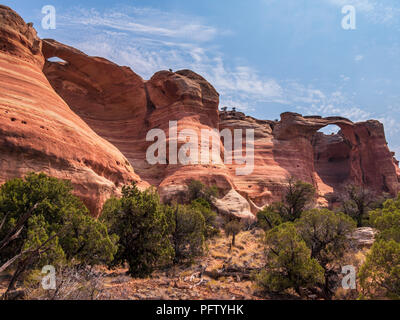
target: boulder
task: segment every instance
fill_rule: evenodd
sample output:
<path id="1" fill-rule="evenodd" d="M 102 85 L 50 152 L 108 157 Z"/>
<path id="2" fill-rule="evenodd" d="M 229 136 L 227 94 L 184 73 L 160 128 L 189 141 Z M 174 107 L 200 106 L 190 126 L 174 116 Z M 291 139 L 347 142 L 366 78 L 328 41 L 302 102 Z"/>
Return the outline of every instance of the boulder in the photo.
<path id="1" fill-rule="evenodd" d="M 357 229 L 351 234 L 350 239 L 352 239 L 353 244 L 355 248 L 360 249 L 367 248 L 371 248 L 375 240 L 376 235 L 378 232 L 377 230 L 369 227 L 362 227 L 364 228 L 359 228 Z"/>

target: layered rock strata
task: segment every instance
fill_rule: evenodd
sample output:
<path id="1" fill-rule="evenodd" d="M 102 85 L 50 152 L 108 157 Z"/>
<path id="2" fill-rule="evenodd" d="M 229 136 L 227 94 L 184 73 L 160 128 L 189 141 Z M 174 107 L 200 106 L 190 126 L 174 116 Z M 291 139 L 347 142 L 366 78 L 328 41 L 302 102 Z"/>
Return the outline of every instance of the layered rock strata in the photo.
<path id="1" fill-rule="evenodd" d="M 387 192 L 393 195 L 400 191 L 398 162 L 388 148 L 382 123 L 374 120 L 358 123 L 339 117 L 304 116 L 294 113 L 283 113 L 279 121 L 258 120 L 238 112 L 219 111 L 219 94 L 207 80 L 190 70 L 158 72 L 147 82 L 128 67 L 120 66 L 103 58 L 89 56 L 78 50 L 51 39 L 39 40 L 32 25 L 26 23 L 11 9 L 0 5 L 0 147 L 1 151 L 0 182 L 34 171 L 44 172 L 57 177 L 71 180 L 77 195 L 83 199 L 94 215 L 98 215 L 105 200 L 113 194 L 117 194 L 122 185 L 135 181 L 142 187 L 156 185 L 163 200 L 168 201 L 185 191 L 190 180 L 196 179 L 219 188 L 222 194 L 215 202 L 221 213 L 231 214 L 244 218 L 250 218 L 263 207 L 281 198 L 287 177 L 292 176 L 312 184 L 317 188 L 322 204 L 326 195 L 340 193 L 347 184 L 362 185 L 377 193 Z M 225 163 L 227 142 L 217 134 L 222 131 L 234 133 L 239 130 L 245 131 L 254 129 L 254 168 L 247 174 L 237 174 L 244 164 Z M 159 163 L 149 163 L 148 150 L 158 140 L 151 134 L 155 129 L 165 134 L 165 155 L 157 154 Z M 335 125 L 341 128 L 337 134 L 325 135 L 320 130 L 329 125 Z M 192 160 L 197 156 L 197 163 L 186 164 L 176 161 L 181 149 L 182 156 Z M 184 148 L 189 141 L 198 148 L 198 155 Z M 205 140 L 200 139 L 204 130 L 212 135 Z M 204 152 L 209 153 L 205 160 L 199 156 Z"/>

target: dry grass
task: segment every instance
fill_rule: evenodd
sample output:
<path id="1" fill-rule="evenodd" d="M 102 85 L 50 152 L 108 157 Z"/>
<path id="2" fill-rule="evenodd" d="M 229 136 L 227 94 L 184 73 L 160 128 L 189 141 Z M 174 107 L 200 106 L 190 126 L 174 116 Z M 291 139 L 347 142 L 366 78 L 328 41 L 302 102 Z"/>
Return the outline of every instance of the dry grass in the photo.
<path id="1" fill-rule="evenodd" d="M 95 274 L 101 274 L 101 287 L 96 280 L 96 290 L 90 290 L 93 286 L 90 281 L 89 286 L 90 298 L 95 291 L 95 298 L 102 300 L 143 300 L 147 299 L 176 300 L 202 300 L 206 299 L 219 300 L 244 300 L 248 299 L 253 300 L 267 298 L 292 299 L 296 296 L 267 297 L 260 295 L 252 282 L 248 277 L 248 270 L 261 269 L 264 264 L 264 246 L 262 242 L 265 233 L 259 229 L 254 229 L 250 231 L 241 232 L 236 238 L 236 246 L 229 251 L 231 238 L 224 237 L 223 231 L 220 237 L 208 240 L 208 253 L 190 267 L 176 266 L 163 271 L 155 272 L 150 279 L 134 279 L 126 274 L 127 268 L 112 270 L 102 267 L 96 268 Z M 368 249 L 349 252 L 344 259 L 345 264 L 353 265 L 358 269 L 364 261 Z M 351 299 L 356 298 L 357 292 L 350 292 L 339 289 L 336 295 L 336 299 Z M 240 272 L 230 275 L 224 274 L 225 270 L 240 270 Z M 0 294 L 5 287 L 0 278 Z M 245 277 L 241 272 L 247 272 Z"/>
<path id="2" fill-rule="evenodd" d="M 209 240 L 207 254 L 190 267 L 175 267 L 162 272 L 156 272 L 151 279 L 132 279 L 125 275 L 126 269 L 120 269 L 113 271 L 103 271 L 108 272 L 104 289 L 104 298 L 119 299 L 192 299 L 196 300 L 209 299 L 261 299 L 257 295 L 251 281 L 232 276 L 223 276 L 215 279 L 206 275 L 201 276 L 199 271 L 202 269 L 208 272 L 217 273 L 229 267 L 241 269 L 263 267 L 263 248 L 261 244 L 264 234 L 262 230 L 253 230 L 240 233 L 236 238 L 236 247 L 229 251 L 230 239 L 223 236 Z M 119 283 L 111 279 L 121 277 L 126 280 Z"/>

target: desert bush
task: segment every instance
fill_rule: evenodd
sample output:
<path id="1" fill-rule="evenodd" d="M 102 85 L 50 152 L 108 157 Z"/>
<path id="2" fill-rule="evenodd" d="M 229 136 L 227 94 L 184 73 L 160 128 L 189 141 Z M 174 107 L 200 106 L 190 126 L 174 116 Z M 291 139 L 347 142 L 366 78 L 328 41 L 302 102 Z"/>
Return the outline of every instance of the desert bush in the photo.
<path id="1" fill-rule="evenodd" d="M 293 177 L 289 177 L 287 180 L 287 184 L 285 188 L 283 198 L 282 196 L 282 201 L 274 203 L 259 213 L 260 228 L 268 230 L 284 222 L 292 222 L 300 218 L 301 214 L 313 204 L 315 196 L 315 189 L 311 184 L 298 180 Z"/>
<path id="2" fill-rule="evenodd" d="M 205 248 L 205 241 L 206 225 L 204 217 L 199 209 L 190 206 L 178 205 L 174 210 L 174 218 L 175 222 L 174 229 L 172 233 L 172 240 L 174 248 L 174 263 L 179 263 L 186 262 L 191 263 L 195 257 L 203 255 Z"/>
<path id="3" fill-rule="evenodd" d="M 377 206 L 379 202 L 377 196 L 372 192 L 368 189 L 362 186 L 348 185 L 345 189 L 344 194 L 340 197 L 339 201 L 341 204 L 340 210 L 354 219 L 357 223 L 357 227 L 362 227 L 368 225 L 368 214 L 370 210 Z"/>
<path id="4" fill-rule="evenodd" d="M 23 179 L 13 179 L 5 183 L 0 189 L 0 250 L 0 267 L 6 265 L 11 261 L 16 270 L 10 285 L 11 290 L 17 280 L 23 276 L 25 270 L 30 269 L 40 268 L 44 265 L 53 265 L 64 264 L 74 260 L 82 264 L 93 265 L 110 262 L 117 250 L 115 236 L 110 236 L 105 225 L 89 216 L 87 209 L 79 199 L 72 194 L 72 188 L 69 182 L 50 177 L 44 174 L 30 173 Z M 9 239 L 4 244 L 3 239 Z"/>
<path id="5" fill-rule="evenodd" d="M 271 205 L 262 210 L 257 213 L 257 225 L 264 230 L 267 231 L 283 223 L 284 222 L 281 215 L 278 210 L 275 209 L 273 205 Z"/>
<path id="6" fill-rule="evenodd" d="M 202 199 L 206 200 L 209 204 L 212 204 L 212 198 L 217 197 L 219 192 L 217 187 L 215 186 L 208 187 L 206 186 L 200 181 L 192 179 L 189 184 L 188 187 L 188 191 L 189 203 L 193 201 L 198 199 Z"/>
<path id="7" fill-rule="evenodd" d="M 174 255 L 174 251 L 171 239 L 171 235 L 174 228 L 173 209 L 160 203 L 159 197 L 155 190 L 151 189 L 141 192 L 134 183 L 133 185 L 123 187 L 121 199 L 112 198 L 105 203 L 101 219 L 108 227 L 111 232 L 119 235 L 118 250 L 111 266 L 116 266 L 128 262 L 130 275 L 137 277 L 145 277 L 150 275 L 158 267 L 163 266 L 171 262 Z"/>
<path id="8" fill-rule="evenodd" d="M 239 221 L 236 219 L 232 218 L 227 220 L 224 225 L 224 230 L 225 234 L 227 237 L 232 236 L 231 240 L 230 249 L 232 249 L 235 245 L 236 240 L 236 236 L 241 232 L 243 228 L 243 224 Z"/>
<path id="9" fill-rule="evenodd" d="M 337 287 L 338 274 L 337 269 L 345 254 L 350 247 L 351 242 L 348 236 L 356 229 L 356 223 L 350 217 L 342 213 L 333 212 L 327 209 L 315 209 L 304 212 L 301 217 L 296 223 L 297 232 L 311 250 L 311 258 L 316 259 L 324 271 L 325 284 L 321 291 L 325 299 L 331 299 Z"/>
<path id="10" fill-rule="evenodd" d="M 73 265 L 65 266 L 60 266 L 56 272 L 56 288 L 47 290 L 43 289 L 41 285 L 41 280 L 43 276 L 39 271 L 33 272 L 24 282 L 25 299 L 30 300 L 95 300 L 102 299 L 104 294 L 104 287 L 105 279 L 104 274 L 87 266 Z"/>
<path id="11" fill-rule="evenodd" d="M 325 269 L 335 261 L 339 261 L 343 256 L 350 243 L 348 236 L 350 234 L 354 231 L 356 226 L 354 220 L 342 213 L 336 213 L 326 209 L 314 209 L 309 211 L 304 212 L 300 219 L 296 223 L 296 227 L 300 235 L 307 245 L 312 250 L 311 255 L 314 259 L 315 257 Z"/>
<path id="12" fill-rule="evenodd" d="M 302 289 L 307 289 L 324 283 L 324 270 L 319 264 L 317 260 L 311 257 L 311 249 L 307 247 L 305 242 L 298 233 L 293 223 L 288 222 L 280 225 L 268 231 L 265 238 L 266 250 L 266 264 L 262 271 L 255 275 L 255 280 L 258 286 L 264 290 L 271 293 L 282 293 L 288 289 L 293 289 L 300 295 L 302 295 Z"/>
<path id="13" fill-rule="evenodd" d="M 377 236 L 378 239 L 387 240 L 394 240 L 400 243 L 400 194 L 396 199 L 390 199 L 384 202 L 383 208 L 374 210 L 370 212 L 370 222 L 373 227 L 379 230 L 379 234 Z"/>
<path id="14" fill-rule="evenodd" d="M 300 217 L 302 213 L 314 201 L 316 189 L 310 184 L 290 177 L 287 181 L 287 184 L 283 201 L 280 206 L 278 205 L 278 210 L 284 220 L 289 221 L 294 221 Z"/>
<path id="15" fill-rule="evenodd" d="M 0 261 L 3 262 L 22 250 L 26 250 L 41 244 L 53 235 L 58 234 L 52 242 L 53 249 L 46 252 L 40 259 L 39 264 L 53 264 L 59 261 L 75 259 L 87 264 L 93 265 L 111 261 L 116 250 L 115 237 L 110 237 L 105 225 L 90 216 L 87 209 L 79 199 L 72 194 L 72 188 L 69 182 L 50 177 L 44 174 L 32 174 L 27 175 L 24 179 L 13 179 L 5 183 L 0 189 L 0 221 L 4 220 L 4 224 L 0 232 L 0 239 L 12 230 L 19 218 L 36 205 L 31 217 L 27 221 L 18 238 L 11 242 L 7 247 L 2 249 L 0 253 Z"/>
<path id="16" fill-rule="evenodd" d="M 350 217 L 342 213 L 337 213 L 324 209 L 314 209 L 303 212 L 300 218 L 294 222 L 284 222 L 266 232 L 266 267 L 256 277 L 257 283 L 267 291 L 278 293 L 292 287 L 300 296 L 305 289 L 326 299 L 331 299 L 337 286 L 338 280 L 338 267 L 347 250 L 350 246 L 349 234 L 355 229 L 356 224 Z"/>
<path id="17" fill-rule="evenodd" d="M 372 226 L 379 230 L 376 241 L 372 247 L 371 251 L 367 254 L 366 261 L 361 268 L 359 272 L 360 285 L 362 290 L 361 298 L 374 298 L 385 297 L 393 299 L 400 299 L 400 193 L 397 198 L 385 201 L 382 207 L 370 212 L 370 222 Z"/>
<path id="18" fill-rule="evenodd" d="M 366 261 L 361 267 L 358 275 L 359 277 L 361 289 L 361 298 L 377 298 L 386 297 L 392 299 L 400 299 L 400 243 L 393 240 L 388 241 L 384 240 L 378 240 L 373 246 L 370 252 L 367 256 Z"/>
<path id="19" fill-rule="evenodd" d="M 200 199 L 193 200 L 191 204 L 191 208 L 200 212 L 204 218 L 205 222 L 205 229 L 204 236 L 207 238 L 211 238 L 220 234 L 219 229 L 217 225 L 217 221 L 216 220 L 217 216 L 216 212 L 211 209 L 211 205 L 205 200 L 200 198 Z"/>

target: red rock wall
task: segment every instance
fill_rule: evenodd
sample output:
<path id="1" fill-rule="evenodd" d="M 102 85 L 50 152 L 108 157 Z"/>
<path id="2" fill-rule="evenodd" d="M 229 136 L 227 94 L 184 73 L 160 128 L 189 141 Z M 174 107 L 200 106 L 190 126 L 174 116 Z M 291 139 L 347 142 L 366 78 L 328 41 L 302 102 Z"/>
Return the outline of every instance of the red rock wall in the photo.
<path id="1" fill-rule="evenodd" d="M 81 118 L 87 122 L 93 130 L 116 146 L 127 157 L 137 173 L 148 182 L 159 187 L 160 194 L 164 198 L 179 190 L 194 177 L 208 184 L 215 184 L 226 190 L 232 189 L 229 174 L 224 165 L 190 165 L 170 164 L 169 149 L 167 149 L 167 165 L 150 165 L 146 160 L 146 151 L 153 142 L 146 142 L 146 135 L 152 129 L 162 129 L 166 134 L 167 147 L 172 141 L 169 132 L 169 121 L 176 121 L 178 125 L 177 132 L 187 129 L 194 130 L 199 137 L 202 129 L 218 129 L 219 125 L 218 113 L 219 95 L 205 79 L 189 70 L 175 72 L 163 71 L 156 73 L 150 80 L 145 81 L 128 68 L 119 66 L 103 59 L 88 56 L 72 48 L 61 44 L 53 40 L 43 40 L 43 51 L 46 58 L 57 57 L 66 62 L 46 62 L 44 72 L 55 90 Z M 185 142 L 180 141 L 177 143 L 178 151 Z"/>
<path id="2" fill-rule="evenodd" d="M 123 184 L 140 180 L 127 160 L 116 147 L 99 136 L 79 116 L 78 117 L 52 88 L 42 71 L 45 59 L 42 54 L 42 44 L 34 29 L 28 25 L 14 12 L 4 6 L 0 6 L 0 166 L 0 183 L 15 177 L 20 177 L 29 172 L 44 172 L 56 177 L 71 180 L 74 186 L 76 194 L 81 197 L 94 215 L 98 215 L 105 200 Z"/>
<path id="3" fill-rule="evenodd" d="M 321 196 L 334 192 L 340 192 L 346 183 L 361 184 L 377 192 L 388 192 L 395 194 L 400 191 L 398 164 L 389 150 L 385 138 L 383 126 L 377 121 L 355 123 L 343 118 L 304 117 L 294 113 L 283 113 L 280 121 L 258 120 L 237 112 L 218 112 L 219 94 L 204 78 L 189 70 L 175 72 L 163 71 L 157 73 L 147 82 L 129 68 L 119 66 L 103 58 L 91 57 L 75 49 L 52 40 L 41 40 L 37 38 L 35 30 L 8 8 L 0 6 L 0 126 L 0 182 L 13 177 L 21 176 L 30 171 L 43 171 L 55 176 L 72 180 L 78 194 L 97 216 L 104 201 L 122 185 L 132 180 L 138 181 L 142 186 L 155 185 L 165 200 L 184 190 L 190 179 L 198 179 L 210 185 L 215 184 L 223 191 L 223 198 L 216 203 L 222 212 L 248 217 L 264 206 L 281 198 L 287 176 L 293 176 L 316 186 Z M 187 165 L 173 164 L 168 151 L 165 164 L 151 165 L 146 161 L 146 151 L 153 142 L 146 141 L 146 135 L 152 129 L 164 130 L 169 145 L 177 140 L 169 134 L 169 121 L 176 121 L 178 132 L 190 128 L 199 137 L 202 129 L 215 130 L 254 129 L 255 135 L 254 149 L 255 161 L 254 171 L 250 175 L 239 176 L 236 171 L 240 166 L 235 163 L 197 164 Z M 336 124 L 342 129 L 338 135 L 326 136 L 317 131 L 330 124 Z M 223 153 L 217 144 L 213 150 L 215 158 L 222 159 Z M 59 57 L 64 62 L 49 62 L 50 57 Z M 178 150 L 187 141 L 177 141 Z M 199 139 L 199 148 L 205 147 Z"/>
<path id="4" fill-rule="evenodd" d="M 386 192 L 396 195 L 400 190 L 398 163 L 388 148 L 382 124 L 374 120 L 358 123 L 354 123 L 346 119 L 338 117 L 323 118 L 319 117 L 304 117 L 295 113 L 284 113 L 279 122 L 257 120 L 239 113 L 228 112 L 221 114 L 220 126 L 233 128 L 254 127 L 256 132 L 255 139 L 255 172 L 250 176 L 241 177 L 232 175 L 235 186 L 240 193 L 251 200 L 256 206 L 261 207 L 281 198 L 284 184 L 287 176 L 293 176 L 304 181 L 311 183 L 316 187 L 320 196 L 320 202 L 325 203 L 323 196 L 333 193 L 340 193 L 347 184 L 363 185 L 378 194 Z M 318 130 L 332 123 L 342 128 L 338 135 L 325 135 Z"/>
<path id="5" fill-rule="evenodd" d="M 388 192 L 395 194 L 400 190 L 397 172 L 398 167 L 386 144 L 383 127 L 378 121 L 355 123 L 340 117 L 323 118 L 319 117 L 306 117 L 293 113 L 283 113 L 280 122 L 258 120 L 236 112 L 218 113 L 218 93 L 204 78 L 188 70 L 175 72 L 163 71 L 157 73 L 146 82 L 128 68 L 118 66 L 106 60 L 92 57 L 51 40 L 43 40 L 43 51 L 46 58 L 59 57 L 67 62 L 46 62 L 44 72 L 57 93 L 67 102 L 70 107 L 100 135 L 118 147 L 128 159 L 142 179 L 158 187 L 164 200 L 184 189 L 190 179 L 198 179 L 210 185 L 215 183 L 226 195 L 231 188 L 237 191 L 235 201 L 243 202 L 242 198 L 249 202 L 254 213 L 260 208 L 280 199 L 288 175 L 313 184 L 318 190 L 321 197 L 330 193 L 340 192 L 346 184 L 353 183 L 362 184 L 377 192 Z M 153 142 L 146 142 L 146 133 L 157 127 L 166 133 L 168 146 L 173 140 L 168 134 L 170 121 L 178 121 L 178 130 L 193 129 L 199 137 L 201 129 L 255 130 L 255 166 L 252 174 L 243 176 L 236 175 L 239 164 L 184 165 L 171 164 L 167 150 L 167 165 L 149 165 L 146 160 L 146 150 Z M 326 136 L 317 131 L 330 124 L 335 124 L 342 128 L 340 135 Z M 230 193 L 223 206 L 235 205 Z M 177 143 L 178 149 L 185 143 L 181 141 Z"/>

